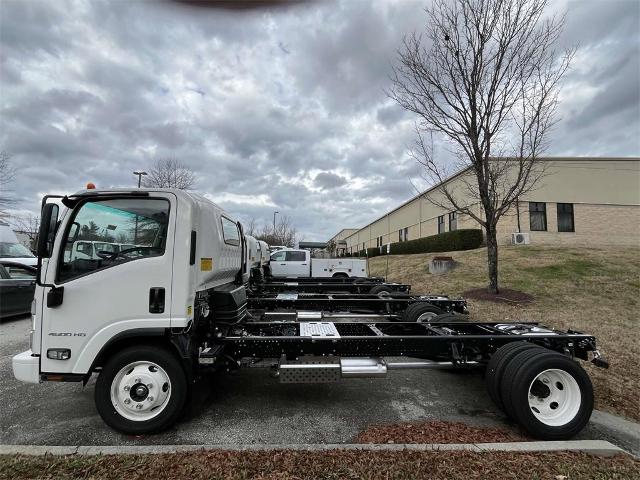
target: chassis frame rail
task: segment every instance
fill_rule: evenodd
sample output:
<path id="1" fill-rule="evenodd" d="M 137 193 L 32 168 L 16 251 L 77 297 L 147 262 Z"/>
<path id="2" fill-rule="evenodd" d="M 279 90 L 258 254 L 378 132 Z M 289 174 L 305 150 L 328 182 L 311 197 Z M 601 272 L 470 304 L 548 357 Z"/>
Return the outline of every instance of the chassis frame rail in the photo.
<path id="1" fill-rule="evenodd" d="M 324 278 L 283 278 L 273 279 L 262 282 L 257 282 L 250 285 L 250 291 L 258 294 L 267 293 L 289 292 L 312 293 L 322 293 L 331 292 L 340 293 L 363 294 L 369 293 L 372 288 L 383 285 L 391 290 L 395 292 L 409 293 L 411 288 L 409 284 L 391 283 L 385 283 L 382 279 L 377 277 L 373 279 L 363 278 L 346 279 Z"/>
<path id="2" fill-rule="evenodd" d="M 462 314 L 468 314 L 467 303 L 463 298 L 451 298 L 445 295 L 416 295 L 398 294 L 393 292 L 383 296 L 372 294 L 325 294 L 303 293 L 266 293 L 250 296 L 247 300 L 249 310 L 273 311 L 278 310 L 315 310 L 327 312 L 378 313 L 401 315 L 409 305 L 421 302 L 430 304 L 446 312 L 454 312 Z"/>
<path id="3" fill-rule="evenodd" d="M 323 322 L 253 322 L 231 328 L 226 335 L 220 339 L 225 355 L 237 361 L 244 357 L 263 358 L 295 358 L 306 355 L 324 356 L 329 355 L 344 357 L 403 356 L 439 361 L 450 361 L 463 366 L 467 362 L 486 362 L 497 349 L 510 342 L 524 340 L 572 357 L 589 360 L 597 353 L 595 337 L 575 331 L 558 331 L 533 323 L 489 323 L 455 322 L 437 324 L 394 322 L 377 323 Z"/>

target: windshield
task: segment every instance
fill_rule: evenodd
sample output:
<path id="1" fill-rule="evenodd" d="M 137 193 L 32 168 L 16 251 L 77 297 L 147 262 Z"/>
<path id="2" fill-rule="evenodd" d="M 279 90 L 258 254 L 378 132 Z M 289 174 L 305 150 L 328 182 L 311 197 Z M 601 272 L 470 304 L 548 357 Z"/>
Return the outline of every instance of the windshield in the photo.
<path id="1" fill-rule="evenodd" d="M 32 258 L 36 257 L 25 246 L 19 243 L 0 242 L 0 257 L 7 258 L 25 258 L 23 257 Z"/>

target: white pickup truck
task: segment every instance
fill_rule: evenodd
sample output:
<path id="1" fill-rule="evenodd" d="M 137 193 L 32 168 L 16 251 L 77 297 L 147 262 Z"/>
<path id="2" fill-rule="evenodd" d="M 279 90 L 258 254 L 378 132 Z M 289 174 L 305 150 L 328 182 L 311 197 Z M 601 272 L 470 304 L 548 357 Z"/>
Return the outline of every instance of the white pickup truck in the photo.
<path id="1" fill-rule="evenodd" d="M 365 259 L 342 258 L 311 258 L 310 251 L 306 250 L 286 248 L 275 252 L 271 254 L 269 265 L 272 277 L 325 277 L 368 277 L 367 264 Z"/>

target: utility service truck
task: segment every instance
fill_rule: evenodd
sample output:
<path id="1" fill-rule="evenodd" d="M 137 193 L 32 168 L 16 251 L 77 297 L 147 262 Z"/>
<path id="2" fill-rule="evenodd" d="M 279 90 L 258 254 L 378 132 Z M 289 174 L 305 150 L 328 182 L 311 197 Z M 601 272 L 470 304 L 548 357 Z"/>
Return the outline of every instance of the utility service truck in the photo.
<path id="1" fill-rule="evenodd" d="M 85 190 L 67 197 L 44 197 L 38 244 L 38 272 L 29 349 L 13 358 L 13 373 L 18 380 L 34 383 L 46 381 L 87 381 L 94 374 L 98 375 L 94 393 L 97 410 L 108 426 L 131 435 L 162 431 L 177 421 L 186 402 L 191 384 L 205 371 L 262 367 L 275 373 L 281 382 L 326 382 L 355 377 L 381 377 L 396 369 L 485 367 L 488 391 L 498 406 L 533 435 L 545 439 L 566 439 L 578 433 L 588 421 L 594 404 L 591 380 L 576 360 L 589 360 L 599 366 L 606 366 L 597 349 L 594 336 L 574 331 L 558 331 L 535 323 L 475 322 L 377 322 L 377 316 L 323 320 L 321 314 L 294 313 L 295 320 L 248 317 L 246 296 L 247 270 L 242 225 L 204 197 L 178 190 L 161 189 L 117 190 Z M 91 223 L 106 229 L 134 246 L 97 259 L 70 258 L 63 255 L 68 246 L 81 239 Z"/>
<path id="2" fill-rule="evenodd" d="M 271 276 L 277 278 L 283 277 L 294 278 L 302 277 L 329 278 L 368 277 L 367 264 L 365 259 L 343 258 L 312 258 L 310 250 L 285 248 L 271 254 L 269 266 Z"/>

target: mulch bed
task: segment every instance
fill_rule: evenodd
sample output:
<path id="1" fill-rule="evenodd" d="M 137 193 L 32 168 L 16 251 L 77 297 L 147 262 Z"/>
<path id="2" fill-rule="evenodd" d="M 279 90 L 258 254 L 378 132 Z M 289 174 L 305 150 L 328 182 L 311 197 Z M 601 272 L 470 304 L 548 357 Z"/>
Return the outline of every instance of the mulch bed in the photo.
<path id="1" fill-rule="evenodd" d="M 411 443 L 479 443 L 528 441 L 529 439 L 517 433 L 502 428 L 490 427 L 477 427 L 458 422 L 428 421 L 426 422 L 411 422 L 395 424 L 371 426 L 355 437 L 353 443 L 394 443 L 398 444 Z"/>
<path id="2" fill-rule="evenodd" d="M 467 299 L 479 300 L 513 305 L 527 305 L 532 303 L 535 299 L 532 295 L 516 290 L 501 288 L 498 294 L 489 293 L 486 288 L 478 288 L 465 291 L 462 295 Z"/>
<path id="3" fill-rule="evenodd" d="M 626 455 L 611 457 L 599 457 L 575 453 L 529 453 L 497 452 L 483 453 L 462 451 L 450 452 L 380 451 L 351 451 L 341 450 L 314 452 L 276 450 L 272 451 L 217 451 L 146 455 L 68 456 L 0 456 L 0 479 L 74 479 L 78 478 L 143 480 L 156 479 L 276 479 L 280 480 L 307 479 L 445 479 L 461 480 L 484 479 L 602 479 L 609 478 L 624 479 L 637 478 L 640 471 L 640 461 Z"/>

